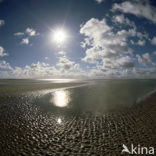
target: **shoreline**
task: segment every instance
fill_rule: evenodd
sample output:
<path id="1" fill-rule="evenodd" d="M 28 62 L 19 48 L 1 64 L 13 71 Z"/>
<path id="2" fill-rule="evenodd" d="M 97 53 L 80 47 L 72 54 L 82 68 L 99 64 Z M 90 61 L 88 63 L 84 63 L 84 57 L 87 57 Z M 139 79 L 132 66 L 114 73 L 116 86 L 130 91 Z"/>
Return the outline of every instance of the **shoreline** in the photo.
<path id="1" fill-rule="evenodd" d="M 153 106 L 155 109 L 155 113 L 154 113 L 156 117 L 156 92 L 154 89 L 154 92 L 149 92 L 151 93 L 147 94 L 136 103 L 136 105 L 133 105 L 132 109 L 135 107 L 139 109 L 140 108 L 140 109 L 143 107 L 150 107 L 151 105 L 151 109 Z M 141 106 L 141 108 L 139 107 Z"/>
<path id="2" fill-rule="evenodd" d="M 156 93 L 156 89 L 154 89 L 150 91 L 142 96 L 141 96 L 137 98 L 135 103 L 137 104 L 142 102 L 155 95 Z"/>

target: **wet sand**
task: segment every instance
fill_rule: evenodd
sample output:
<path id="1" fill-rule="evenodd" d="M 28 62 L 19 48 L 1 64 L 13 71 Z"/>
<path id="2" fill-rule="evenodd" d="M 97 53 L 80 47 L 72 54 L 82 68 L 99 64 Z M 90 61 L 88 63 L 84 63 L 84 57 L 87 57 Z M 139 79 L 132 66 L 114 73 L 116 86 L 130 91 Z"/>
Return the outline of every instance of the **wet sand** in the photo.
<path id="1" fill-rule="evenodd" d="M 139 103 L 128 109 L 121 110 L 109 112 L 104 114 L 93 114 L 89 112 L 85 112 L 81 114 L 71 114 L 68 116 L 60 116 L 58 112 L 52 113 L 43 111 L 42 109 L 32 102 L 33 96 L 27 96 L 23 94 L 16 96 L 9 94 L 9 92 L 4 92 L 5 89 L 1 89 L 0 94 L 0 155 L 2 156 L 35 155 L 47 156 L 60 155 L 115 155 L 113 156 L 121 155 L 122 148 L 122 144 L 126 144 L 128 148 L 133 143 L 135 146 L 140 145 L 146 147 L 156 147 L 156 94 L 154 94 L 143 102 Z"/>

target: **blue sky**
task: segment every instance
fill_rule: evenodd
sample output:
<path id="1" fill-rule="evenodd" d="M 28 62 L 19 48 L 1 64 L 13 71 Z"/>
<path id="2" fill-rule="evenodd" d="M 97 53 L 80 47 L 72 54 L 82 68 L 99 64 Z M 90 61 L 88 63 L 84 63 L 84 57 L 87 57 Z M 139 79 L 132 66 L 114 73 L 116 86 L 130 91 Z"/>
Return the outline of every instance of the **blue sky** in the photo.
<path id="1" fill-rule="evenodd" d="M 0 78 L 156 78 L 156 2 L 151 0 L 124 0 L 126 1 L 118 0 L 63 0 L 0 0 Z M 66 34 L 65 42 L 61 43 L 56 43 L 53 39 L 55 33 L 60 30 Z"/>

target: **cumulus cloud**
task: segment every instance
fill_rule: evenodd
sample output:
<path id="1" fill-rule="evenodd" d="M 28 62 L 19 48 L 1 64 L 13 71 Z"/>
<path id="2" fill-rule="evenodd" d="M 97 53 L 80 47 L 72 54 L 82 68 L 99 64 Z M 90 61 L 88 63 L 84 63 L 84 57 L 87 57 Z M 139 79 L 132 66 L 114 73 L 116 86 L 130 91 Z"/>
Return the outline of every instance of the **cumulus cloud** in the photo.
<path id="1" fill-rule="evenodd" d="M 113 22 L 117 22 L 115 23 L 125 25 L 132 27 L 136 29 L 136 26 L 134 22 L 132 21 L 131 21 L 122 14 L 121 15 L 117 15 L 113 16 L 113 20 L 112 18 Z"/>
<path id="2" fill-rule="evenodd" d="M 44 78 L 48 76 L 48 75 L 52 76 L 54 72 L 55 73 L 56 73 L 55 71 L 56 69 L 48 64 L 47 64 L 43 62 L 36 62 L 38 63 L 33 63 L 29 66 L 30 65 L 27 65 L 23 68 L 19 67 L 15 67 L 15 68 L 11 70 L 11 76 L 15 77 L 26 78 Z"/>
<path id="3" fill-rule="evenodd" d="M 5 21 L 0 19 L 0 26 L 3 26 L 5 23 Z"/>
<path id="4" fill-rule="evenodd" d="M 133 45 L 144 46 L 146 44 L 146 40 L 144 39 L 140 39 L 136 42 L 135 42 L 132 40 L 130 40 L 130 43 Z"/>
<path id="5" fill-rule="evenodd" d="M 27 27 L 29 28 L 26 28 L 25 32 L 20 32 L 14 33 L 14 36 L 23 36 L 24 35 L 28 37 L 31 37 L 39 35 L 39 34 L 35 29 L 31 28 Z"/>
<path id="6" fill-rule="evenodd" d="M 115 62 L 114 66 L 115 64 L 115 66 L 121 68 L 119 67 L 124 68 L 130 68 L 134 67 L 134 63 L 132 58 L 128 56 L 125 56 L 120 58 Z"/>
<path id="7" fill-rule="evenodd" d="M 144 46 L 146 43 L 146 41 L 144 40 L 138 40 L 138 42 L 136 44 L 140 46 Z"/>
<path id="8" fill-rule="evenodd" d="M 137 77 L 135 78 L 155 78 L 156 76 L 156 68 L 133 68 L 135 69 L 129 72 L 133 77 L 133 78 Z"/>
<path id="9" fill-rule="evenodd" d="M 4 70 L 12 69 L 9 63 L 8 63 L 4 60 L 0 60 L 0 69 L 4 69 L 2 70 L 6 69 Z"/>
<path id="10" fill-rule="evenodd" d="M 123 15 L 117 15 L 112 17 L 112 21 L 117 25 L 109 25 L 105 19 L 100 20 L 95 18 L 92 18 L 82 25 L 81 24 L 80 33 L 85 36 L 83 42 L 81 42 L 81 46 L 85 49 L 85 56 L 81 60 L 89 64 L 94 64 L 94 66 L 91 65 L 88 69 L 90 69 L 90 77 L 103 77 L 108 78 L 113 77 L 120 78 L 129 77 L 133 78 L 148 77 L 152 77 L 156 76 L 156 70 L 153 69 L 156 64 L 152 60 L 152 56 L 148 53 L 143 54 L 134 56 L 133 51 L 130 47 L 129 43 L 136 45 L 143 46 L 146 44 L 146 40 L 150 40 L 149 38 L 149 34 L 145 32 L 138 32 L 135 24 Z M 140 69 L 135 65 L 137 60 L 139 64 L 143 66 Z M 116 26 L 121 23 L 121 27 Z M 151 68 L 147 68 L 149 64 Z M 153 57 L 155 54 L 153 51 Z M 146 70 L 142 69 L 146 67 Z M 122 27 L 124 25 L 127 27 Z M 138 39 L 137 41 L 136 43 L 136 39 Z"/>
<path id="11" fill-rule="evenodd" d="M 58 62 L 57 65 L 58 66 L 60 67 L 62 71 L 68 71 L 72 69 L 73 69 L 73 67 L 75 63 L 74 62 L 69 60 L 66 56 L 61 56 L 63 57 L 60 57 Z"/>
<path id="12" fill-rule="evenodd" d="M 108 68 L 129 68 L 134 67 L 133 61 L 134 60 L 129 57 L 133 53 L 132 49 L 128 47 L 127 41 L 128 37 L 133 37 L 137 35 L 137 33 L 135 29 L 124 30 L 120 30 L 115 33 L 114 32 L 114 28 L 108 25 L 105 19 L 100 20 L 93 18 L 92 18 L 83 25 L 81 26 L 80 33 L 84 35 L 85 35 L 84 46 L 86 49 L 86 55 L 82 60 L 88 63 L 97 64 L 95 65 L 102 64 L 103 67 Z M 126 57 L 124 56 L 127 55 Z"/>
<path id="13" fill-rule="evenodd" d="M 118 71 L 118 69 L 126 69 L 135 67 L 133 58 L 132 58 L 129 56 L 124 56 L 115 60 L 109 59 L 110 58 L 105 59 L 102 65 L 100 64 L 101 65 L 97 65 L 97 69 L 102 71 L 105 72 L 109 70 L 115 69 L 114 70 Z"/>
<path id="14" fill-rule="evenodd" d="M 21 44 L 25 44 L 26 45 L 30 44 L 30 38 L 36 36 L 40 35 L 38 34 L 40 33 L 36 32 L 36 30 L 32 28 L 29 28 L 29 27 L 24 31 L 26 32 L 20 32 L 14 33 L 14 36 L 21 37 L 19 36 L 23 36 L 24 37 L 21 42 Z"/>
<path id="15" fill-rule="evenodd" d="M 90 77 L 102 78 L 106 77 L 104 78 L 140 78 L 138 79 L 143 78 L 155 78 L 156 76 L 156 68 L 140 68 L 134 67 L 134 68 L 118 70 L 112 69 L 106 70 L 108 69 L 98 70 L 100 69 L 96 70 L 98 69 L 92 69 L 89 74 Z"/>
<path id="16" fill-rule="evenodd" d="M 136 56 L 138 60 L 138 61 L 140 64 L 145 66 L 149 64 L 155 65 L 156 64 L 152 62 L 152 58 L 150 54 L 149 53 L 145 53 L 141 55 L 137 54 Z"/>
<path id="17" fill-rule="evenodd" d="M 29 39 L 27 38 L 23 38 L 21 42 L 21 44 L 25 44 L 28 45 L 29 43 Z"/>
<path id="18" fill-rule="evenodd" d="M 40 34 L 36 32 L 37 31 L 32 28 L 30 28 L 28 27 L 25 32 L 27 33 L 25 34 L 28 34 L 30 36 L 36 36 Z"/>
<path id="19" fill-rule="evenodd" d="M 135 30 L 130 29 L 132 30 L 126 31 L 127 30 L 118 31 L 116 34 L 112 32 L 113 28 L 111 26 L 107 25 L 106 20 L 104 19 L 100 21 L 100 20 L 93 18 L 92 18 L 83 25 L 80 30 L 80 33 L 86 36 L 85 40 L 84 41 L 86 46 L 99 47 L 103 47 L 104 45 L 106 49 L 111 48 L 111 49 L 114 53 L 116 51 L 113 51 L 113 48 L 118 48 L 117 46 L 121 47 L 125 47 L 125 45 L 127 45 L 126 41 L 126 37 L 127 35 L 131 35 L 131 36 L 136 34 Z M 87 40 L 87 44 L 86 42 Z"/>
<path id="20" fill-rule="evenodd" d="M 0 46 L 0 57 L 7 56 L 8 56 L 8 52 L 7 54 L 2 46 Z"/>
<path id="21" fill-rule="evenodd" d="M 112 10 L 115 11 L 117 10 L 123 12 L 123 13 L 127 13 L 132 14 L 138 17 L 143 17 L 149 20 L 154 23 L 156 23 L 156 8 L 154 6 L 150 5 L 149 0 L 130 0 L 132 1 L 127 1 L 120 3 L 115 3 L 113 6 Z"/>
<path id="22" fill-rule="evenodd" d="M 26 65 L 23 67 L 22 68 L 17 66 L 18 67 L 11 67 L 10 64 L 3 60 L 4 61 L 0 61 L 0 78 L 60 78 L 64 77 L 65 78 L 69 78 L 70 75 L 70 78 L 83 77 L 87 76 L 81 71 L 79 73 L 74 71 L 75 70 L 79 70 L 79 64 L 77 64 L 71 61 L 66 58 L 66 59 L 59 60 L 58 65 L 59 63 L 59 68 L 56 68 L 56 67 L 46 63 L 42 62 L 33 63 L 30 65 Z M 70 64 L 74 65 L 71 68 Z"/>
<path id="23" fill-rule="evenodd" d="M 0 61 L 0 78 L 63 78 L 61 77 L 68 78 L 94 78 L 141 78 L 155 78 L 156 76 L 156 68 L 136 68 L 138 67 L 130 68 L 122 68 L 121 70 L 102 68 L 102 66 L 97 66 L 97 68 L 92 68 L 92 69 L 88 71 L 84 71 L 74 72 L 74 70 L 68 68 L 67 71 L 68 72 L 63 72 L 62 69 L 62 64 L 60 68 L 57 68 L 46 63 L 42 62 L 32 63 L 31 65 L 27 65 L 21 68 L 22 67 L 11 67 L 10 64 L 3 60 L 4 61 Z M 121 66 L 132 66 L 129 64 L 127 64 L 127 59 L 130 63 L 131 62 L 131 58 L 125 57 L 126 58 L 121 58 L 121 59 L 118 65 Z M 79 64 L 77 64 L 73 62 L 73 69 L 78 69 L 79 71 Z M 64 64 L 65 64 L 69 61 L 65 60 L 67 61 L 60 62 Z"/>

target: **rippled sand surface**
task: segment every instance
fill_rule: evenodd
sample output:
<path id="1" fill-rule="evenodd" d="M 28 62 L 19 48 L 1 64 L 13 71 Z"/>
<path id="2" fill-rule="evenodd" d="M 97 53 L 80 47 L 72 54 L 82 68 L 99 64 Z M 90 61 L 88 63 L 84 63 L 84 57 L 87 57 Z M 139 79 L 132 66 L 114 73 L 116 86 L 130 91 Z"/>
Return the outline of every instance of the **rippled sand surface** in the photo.
<path id="1" fill-rule="evenodd" d="M 74 111 L 70 112 L 58 109 L 48 111 L 38 104 L 38 95 L 43 93 L 37 92 L 35 95 L 34 92 L 23 92 L 22 87 L 9 89 L 3 86 L 0 92 L 0 155 L 2 156 L 35 155 L 48 155 L 80 155 L 121 155 L 122 148 L 122 144 L 129 146 L 133 143 L 135 145 L 139 145 L 147 147 L 156 147 L 156 94 L 150 97 L 146 100 L 128 109 L 123 109 L 116 111 L 115 110 L 103 113 L 93 113 L 87 110 L 80 112 Z M 16 93 L 12 95 L 10 90 L 14 90 Z"/>

